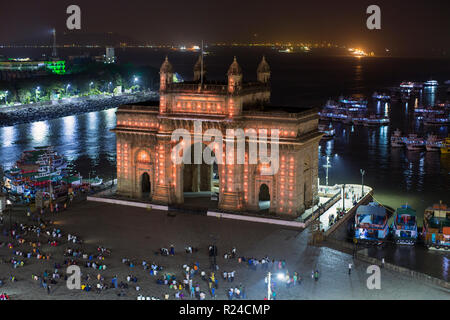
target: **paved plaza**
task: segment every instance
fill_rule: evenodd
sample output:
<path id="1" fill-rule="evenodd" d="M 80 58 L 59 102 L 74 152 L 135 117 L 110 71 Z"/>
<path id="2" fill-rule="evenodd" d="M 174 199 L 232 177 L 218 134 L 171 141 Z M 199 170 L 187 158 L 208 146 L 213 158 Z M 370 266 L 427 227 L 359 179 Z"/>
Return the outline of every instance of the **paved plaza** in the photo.
<path id="1" fill-rule="evenodd" d="M 27 260 L 24 267 L 13 269 L 10 264 L 0 264 L 0 276 L 5 283 L 0 291 L 9 293 L 13 299 L 136 299 L 139 294 L 161 298 L 168 292 L 173 300 L 175 291 L 156 283 L 156 279 L 141 267 L 142 260 L 163 265 L 165 272 L 175 273 L 178 279 L 182 279 L 182 265 L 199 262 L 200 270 L 211 271 L 207 248 L 215 241 L 218 247 L 219 285 L 216 299 L 227 299 L 226 291 L 232 286 L 245 285 L 248 299 L 263 299 L 267 291 L 265 281 L 266 271 L 249 269 L 245 263 L 239 264 L 236 259 L 224 259 L 223 254 L 236 247 L 238 256 L 261 258 L 267 256 L 272 259 L 286 261 L 286 269 L 292 274 L 297 271 L 303 279 L 302 284 L 289 288 L 279 282 L 276 286 L 277 299 L 450 299 L 450 294 L 445 290 L 425 284 L 389 270 L 381 269 L 381 290 L 369 290 L 366 286 L 368 264 L 353 260 L 352 256 L 329 248 L 308 246 L 309 232 L 271 225 L 190 214 L 177 213 L 174 217 L 166 212 L 92 202 L 83 202 L 57 214 L 48 214 L 65 233 L 75 234 L 85 241 L 83 245 L 69 245 L 93 253 L 98 245 L 111 249 L 111 255 L 104 260 L 108 270 L 99 272 L 105 277 L 105 282 L 109 284 L 113 275 L 117 275 L 119 280 L 126 282 L 126 276 L 132 274 L 138 278 L 139 292 L 135 290 L 135 284 L 131 284 L 124 297 L 117 297 L 118 289 L 109 289 L 98 294 L 93 290 L 89 292 L 67 289 L 63 280 L 58 281 L 50 295 L 31 278 L 31 274 L 39 274 L 52 269 L 53 264 L 65 260 L 61 252 L 69 246 L 65 242 L 56 248 L 45 245 L 41 249 L 52 253 L 52 258 L 49 262 L 33 259 Z M 223 271 L 237 271 L 234 283 L 224 282 L 220 275 Z M 154 254 L 162 247 L 169 248 L 172 244 L 175 248 L 175 256 L 163 256 Z M 193 283 L 199 283 L 209 300 L 208 284 L 197 275 Z M 95 288 L 97 270 L 82 268 L 83 275 L 90 273 L 93 279 L 89 283 Z M 6 247 L 0 247 L 0 256 L 3 261 L 11 257 L 11 250 Z M 188 245 L 199 248 L 199 253 L 185 254 L 184 248 Z M 320 277 L 317 282 L 310 278 L 312 269 L 319 269 Z M 135 261 L 136 266 L 131 268 L 121 262 L 123 257 Z M 20 281 L 14 283 L 8 282 L 7 277 L 13 273 Z M 352 275 L 348 274 L 348 263 L 353 263 Z M 280 271 L 273 269 L 274 279 Z M 6 237 L 2 236 L 1 242 L 7 241 Z"/>

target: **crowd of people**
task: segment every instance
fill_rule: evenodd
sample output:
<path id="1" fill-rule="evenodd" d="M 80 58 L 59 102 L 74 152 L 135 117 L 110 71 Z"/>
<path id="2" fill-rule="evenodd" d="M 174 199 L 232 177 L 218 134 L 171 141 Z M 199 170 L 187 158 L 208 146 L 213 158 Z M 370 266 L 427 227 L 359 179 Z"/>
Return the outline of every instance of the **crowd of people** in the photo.
<path id="1" fill-rule="evenodd" d="M 232 299 L 248 299 L 246 289 L 242 283 L 244 276 L 238 277 L 238 272 L 245 269 L 255 271 L 272 272 L 276 271 L 285 275 L 281 281 L 289 288 L 302 282 L 301 276 L 296 272 L 290 274 L 287 269 L 286 260 L 276 260 L 267 256 L 260 258 L 238 255 L 236 247 L 233 247 L 222 255 L 223 271 L 216 262 L 218 250 L 216 244 L 207 246 L 210 264 L 200 265 L 199 261 L 183 264 L 180 269 L 173 271 L 154 261 L 149 263 L 145 260 L 122 258 L 122 262 L 129 270 L 128 275 L 107 275 L 104 271 L 108 270 L 106 260 L 111 258 L 111 250 L 98 245 L 95 250 L 88 250 L 88 246 L 84 244 L 80 237 L 70 233 L 65 234 L 49 220 L 44 220 L 45 216 L 27 215 L 33 222 L 28 224 L 16 223 L 9 229 L 3 227 L 3 235 L 12 238 L 7 244 L 13 256 L 9 261 L 14 269 L 26 265 L 28 260 L 34 258 L 52 263 L 51 271 L 46 270 L 31 275 L 32 280 L 45 290 L 50 295 L 56 286 L 63 281 L 67 281 L 68 276 L 64 270 L 71 265 L 76 265 L 82 268 L 81 290 L 85 292 L 94 291 L 99 294 L 107 289 L 116 289 L 115 293 L 120 297 L 127 296 L 128 290 L 142 291 L 141 285 L 142 279 L 147 279 L 154 277 L 154 283 L 161 288 L 163 293 L 160 297 L 164 299 L 193 299 L 204 300 L 208 298 L 215 299 L 218 295 Z M 191 261 L 204 249 L 189 245 L 185 245 L 183 254 L 177 253 Z M 154 253 L 162 257 L 154 259 L 169 259 L 176 254 L 175 245 L 171 245 L 166 248 L 161 248 Z M 61 256 L 51 254 L 43 251 L 44 245 L 57 246 L 63 246 Z M 138 300 L 145 300 L 159 299 L 154 295 L 148 296 L 139 293 Z M 276 299 L 277 280 L 272 282 L 272 299 Z M 319 276 L 319 270 L 314 270 L 311 277 L 317 282 Z M 16 276 L 11 274 L 10 281 L 17 281 Z M 139 269 L 144 271 L 146 275 L 139 275 Z M 136 293 L 129 293 L 128 295 L 136 297 Z"/>

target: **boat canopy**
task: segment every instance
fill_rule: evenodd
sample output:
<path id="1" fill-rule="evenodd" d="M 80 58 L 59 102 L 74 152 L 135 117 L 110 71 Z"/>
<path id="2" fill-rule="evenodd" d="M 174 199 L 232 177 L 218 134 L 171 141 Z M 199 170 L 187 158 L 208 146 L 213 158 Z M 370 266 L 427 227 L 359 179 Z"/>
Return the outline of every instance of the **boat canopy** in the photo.
<path id="1" fill-rule="evenodd" d="M 403 207 L 397 209 L 396 212 L 396 214 L 402 216 L 400 215 L 416 216 L 416 211 L 409 206 L 405 205 L 401 206 Z"/>
<path id="2" fill-rule="evenodd" d="M 382 217 L 386 216 L 386 212 L 385 208 L 381 206 L 377 206 L 369 204 L 370 205 L 362 205 L 358 207 L 356 215 L 370 215 L 375 216 Z"/>

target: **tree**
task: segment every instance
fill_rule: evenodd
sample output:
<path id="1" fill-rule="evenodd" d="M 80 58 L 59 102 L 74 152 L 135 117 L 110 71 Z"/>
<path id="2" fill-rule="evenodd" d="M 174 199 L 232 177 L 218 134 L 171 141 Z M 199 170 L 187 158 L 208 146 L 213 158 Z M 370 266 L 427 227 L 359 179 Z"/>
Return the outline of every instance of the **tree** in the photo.
<path id="1" fill-rule="evenodd" d="M 18 91 L 18 96 L 20 103 L 25 104 L 29 104 L 31 101 L 32 96 L 30 90 L 25 88 L 20 88 Z"/>

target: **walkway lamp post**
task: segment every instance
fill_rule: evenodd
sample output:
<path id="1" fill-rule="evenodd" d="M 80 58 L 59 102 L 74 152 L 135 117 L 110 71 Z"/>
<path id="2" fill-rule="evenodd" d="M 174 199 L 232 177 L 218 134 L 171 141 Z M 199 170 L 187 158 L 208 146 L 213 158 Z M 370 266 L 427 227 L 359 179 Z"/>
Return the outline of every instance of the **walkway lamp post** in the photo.
<path id="1" fill-rule="evenodd" d="M 38 86 L 35 90 L 36 103 L 38 100 L 38 96 L 40 92 L 40 87 Z"/>
<path id="2" fill-rule="evenodd" d="M 139 82 L 139 78 L 136 76 L 134 76 L 134 85 L 138 87 L 139 87 L 138 80 Z"/>
<path id="3" fill-rule="evenodd" d="M 342 207 L 344 214 L 345 212 L 345 186 L 347 185 L 343 184 L 342 195 L 343 203 L 343 207 Z"/>
<path id="4" fill-rule="evenodd" d="M 265 280 L 266 280 L 267 286 L 267 300 L 271 300 L 271 294 L 272 296 L 271 287 L 271 272 L 268 272 L 268 274 Z"/>
<path id="5" fill-rule="evenodd" d="M 361 169 L 360 170 L 360 171 L 362 179 L 361 185 L 362 191 L 362 193 L 361 200 L 364 196 L 364 186 L 363 181 L 365 173 L 365 170 Z"/>
<path id="6" fill-rule="evenodd" d="M 325 168 L 326 168 L 326 186 L 328 186 L 329 185 L 328 180 L 328 176 L 329 168 L 331 168 L 329 157 L 328 155 L 326 158 L 326 164 L 322 166 Z"/>
<path id="7" fill-rule="evenodd" d="M 66 87 L 66 97 L 68 94 L 68 90 L 70 86 L 70 85 L 69 83 Z"/>

